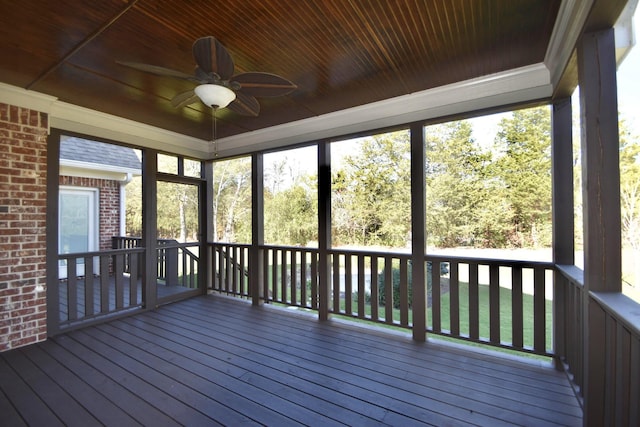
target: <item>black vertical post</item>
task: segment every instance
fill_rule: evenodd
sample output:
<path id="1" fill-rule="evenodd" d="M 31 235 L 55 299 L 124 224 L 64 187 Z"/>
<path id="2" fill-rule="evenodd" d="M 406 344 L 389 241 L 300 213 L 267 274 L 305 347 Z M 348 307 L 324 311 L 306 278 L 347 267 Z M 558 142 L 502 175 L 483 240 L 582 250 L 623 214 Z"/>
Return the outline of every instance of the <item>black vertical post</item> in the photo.
<path id="1" fill-rule="evenodd" d="M 413 322 L 413 339 L 421 342 L 426 340 L 426 324 L 427 292 L 425 268 L 426 237 L 425 226 L 426 210 L 425 173 L 425 152 L 424 127 L 422 123 L 413 123 L 410 127 L 411 173 L 411 225 L 412 247 L 411 259 L 412 263 L 412 300 Z"/>
<path id="2" fill-rule="evenodd" d="M 145 149 L 143 153 L 142 166 L 143 171 L 142 182 L 142 214 L 143 218 L 142 231 L 142 243 L 145 249 L 144 256 L 144 269 L 142 277 L 142 284 L 143 290 L 142 295 L 144 307 L 151 310 L 157 306 L 157 151 L 150 149 Z"/>
<path id="3" fill-rule="evenodd" d="M 206 294 L 208 288 L 213 286 L 213 278 L 212 274 L 213 266 L 213 251 L 209 244 L 214 241 L 213 230 L 213 161 L 208 161 L 203 163 L 201 173 L 204 178 L 204 189 L 201 189 L 201 202 L 205 205 L 200 207 L 202 218 L 200 222 L 201 234 L 201 253 L 205 256 L 200 258 L 199 271 L 199 286 L 203 294 Z"/>
<path id="4" fill-rule="evenodd" d="M 264 179 L 263 155 L 255 152 L 252 156 L 252 242 L 249 260 L 250 266 L 249 283 L 252 300 L 252 305 L 260 305 L 264 300 L 263 289 L 264 277 L 263 258 L 261 246 L 264 244 Z"/>
<path id="5" fill-rule="evenodd" d="M 319 250 L 318 271 L 318 307 L 320 320 L 327 320 L 329 317 L 331 298 L 330 274 L 329 251 L 331 247 L 331 170 L 330 166 L 331 162 L 331 156 L 330 143 L 325 141 L 318 144 L 318 246 Z"/>

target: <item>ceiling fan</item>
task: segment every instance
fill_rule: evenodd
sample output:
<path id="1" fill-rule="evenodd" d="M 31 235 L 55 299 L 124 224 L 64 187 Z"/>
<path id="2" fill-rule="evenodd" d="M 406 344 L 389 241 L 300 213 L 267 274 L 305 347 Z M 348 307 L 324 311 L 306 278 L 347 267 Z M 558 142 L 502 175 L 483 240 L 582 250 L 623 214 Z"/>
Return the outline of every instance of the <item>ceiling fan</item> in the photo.
<path id="1" fill-rule="evenodd" d="M 198 38 L 193 44 L 192 51 L 196 66 L 194 74 L 189 74 L 159 66 L 141 63 L 117 61 L 119 64 L 148 73 L 190 81 L 199 84 L 195 88 L 175 95 L 171 102 L 176 109 L 195 103 L 199 100 L 215 110 L 226 107 L 239 114 L 247 116 L 258 116 L 261 107 L 255 97 L 274 97 L 286 95 L 297 88 L 294 83 L 278 75 L 261 72 L 248 72 L 234 75 L 234 62 L 228 51 L 218 40 L 211 36 Z"/>

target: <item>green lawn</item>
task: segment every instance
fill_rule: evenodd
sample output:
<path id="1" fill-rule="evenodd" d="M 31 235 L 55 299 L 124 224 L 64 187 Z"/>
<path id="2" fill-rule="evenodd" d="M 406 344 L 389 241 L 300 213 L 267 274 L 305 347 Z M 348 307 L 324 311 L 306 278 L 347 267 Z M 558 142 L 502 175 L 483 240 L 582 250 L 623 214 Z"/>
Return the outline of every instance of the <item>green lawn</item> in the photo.
<path id="1" fill-rule="evenodd" d="M 511 290 L 504 288 L 500 288 L 500 317 L 501 321 L 500 336 L 502 342 L 512 342 L 511 303 Z M 533 347 L 533 295 L 523 294 L 523 339 L 525 347 Z M 489 338 L 489 286 L 479 284 L 480 314 L 480 336 Z M 461 282 L 459 286 L 460 302 L 460 331 L 462 335 L 468 335 L 469 331 L 469 294 L 468 283 Z M 545 300 L 546 328 L 546 348 L 550 349 L 552 345 L 552 301 Z M 442 329 L 450 329 L 450 293 L 441 296 Z"/>
<path id="2" fill-rule="evenodd" d="M 502 342 L 512 342 L 511 290 L 504 288 L 500 288 L 500 317 L 501 321 L 500 338 Z M 489 286 L 480 284 L 478 288 L 479 298 L 479 326 L 480 338 L 489 339 Z M 533 295 L 523 294 L 523 342 L 525 347 L 533 347 Z M 469 298 L 468 283 L 460 282 L 459 286 L 460 302 L 459 312 L 460 316 L 460 332 L 462 336 L 469 336 Z M 441 297 L 441 327 L 443 331 L 450 330 L 450 295 L 447 291 Z M 546 348 L 550 349 L 552 345 L 552 301 L 545 300 L 546 304 L 545 312 L 546 316 Z M 393 320 L 398 322 L 400 318 L 400 309 L 393 309 Z M 432 324 L 432 312 L 429 308 L 427 315 L 428 326 Z M 366 304 L 365 309 L 366 316 L 370 316 L 371 310 L 370 304 Z M 357 299 L 355 296 L 352 303 L 352 309 L 357 312 Z M 345 309 L 345 301 L 341 298 L 340 307 L 342 313 Z M 380 306 L 379 315 L 384 317 L 384 306 Z M 409 323 L 412 323 L 412 313 L 410 309 L 409 313 Z"/>

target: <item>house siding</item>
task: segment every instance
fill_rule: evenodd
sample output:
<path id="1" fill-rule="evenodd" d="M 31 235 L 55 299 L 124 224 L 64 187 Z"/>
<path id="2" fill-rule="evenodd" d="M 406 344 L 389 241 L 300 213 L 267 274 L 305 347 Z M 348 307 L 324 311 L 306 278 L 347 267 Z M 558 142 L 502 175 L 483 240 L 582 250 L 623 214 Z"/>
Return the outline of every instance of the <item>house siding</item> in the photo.
<path id="1" fill-rule="evenodd" d="M 0 352 L 46 339 L 46 217 L 47 139 L 48 119 L 46 113 L 0 103 Z"/>

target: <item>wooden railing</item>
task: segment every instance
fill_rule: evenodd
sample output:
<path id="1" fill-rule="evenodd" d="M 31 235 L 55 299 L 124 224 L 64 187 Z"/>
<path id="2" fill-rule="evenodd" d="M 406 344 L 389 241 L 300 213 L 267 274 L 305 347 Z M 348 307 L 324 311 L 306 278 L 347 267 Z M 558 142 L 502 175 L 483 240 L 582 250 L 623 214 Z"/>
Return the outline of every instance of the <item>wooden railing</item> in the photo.
<path id="1" fill-rule="evenodd" d="M 211 263 L 213 272 L 212 281 L 210 288 L 215 291 L 230 295 L 247 298 L 251 297 L 250 292 L 248 279 L 249 265 L 249 249 L 250 245 L 242 244 L 210 243 L 209 245 L 212 258 L 209 262 Z"/>
<path id="2" fill-rule="evenodd" d="M 277 246 L 261 246 L 263 261 L 264 277 L 262 294 L 265 301 L 310 309 L 318 309 L 318 277 L 317 273 L 318 259 L 318 250 L 312 248 Z"/>
<path id="3" fill-rule="evenodd" d="M 562 308 L 556 324 L 556 355 L 563 363 L 575 387 L 578 397 L 587 398 L 582 395 L 585 385 L 585 374 L 589 377 L 590 417 L 603 425 L 638 425 L 640 421 L 640 348 L 640 304 L 619 292 L 586 292 L 582 270 L 574 266 L 557 266 L 556 286 L 557 302 Z M 585 338 L 585 330 L 589 330 L 589 346 Z M 587 367 L 586 357 L 592 358 Z M 589 325 L 584 325 L 588 318 Z M 585 310 L 589 311 L 587 317 Z"/>
<path id="4" fill-rule="evenodd" d="M 599 334 L 595 334 L 599 339 L 591 344 L 592 348 L 585 350 L 594 360 L 590 363 L 592 367 L 589 371 L 590 388 L 588 392 L 592 403 L 589 416 L 602 421 L 602 425 L 635 426 L 640 425 L 640 364 L 640 305 L 621 293 L 589 292 L 589 307 L 590 323 L 601 325 L 603 331 Z"/>
<path id="5" fill-rule="evenodd" d="M 198 288 L 198 271 L 199 255 L 196 255 L 191 248 L 199 248 L 199 243 L 179 243 L 173 239 L 158 239 L 157 260 L 157 269 L 156 273 L 158 279 L 168 285 L 175 286 L 177 285 L 189 288 Z M 139 248 L 142 244 L 142 239 L 138 237 L 113 236 L 112 239 L 112 247 L 115 249 L 130 248 Z M 131 258 L 125 258 L 125 271 L 130 272 L 133 266 Z M 137 272 L 141 273 L 142 269 L 142 259 L 138 258 Z"/>
<path id="6" fill-rule="evenodd" d="M 584 385 L 583 371 L 584 367 L 584 353 L 585 349 L 584 340 L 585 317 L 584 312 L 584 290 L 583 271 L 576 266 L 556 266 L 556 275 L 555 302 L 563 309 L 557 311 L 558 315 L 555 320 L 555 355 L 563 364 L 579 394 Z"/>
<path id="7" fill-rule="evenodd" d="M 180 286 L 192 289 L 198 288 L 198 278 L 199 256 L 194 253 L 193 250 L 198 250 L 200 243 L 179 243 L 174 240 L 164 240 L 158 240 L 157 259 L 157 279 L 166 285 L 171 286 Z"/>
<path id="8" fill-rule="evenodd" d="M 484 344 L 548 356 L 552 356 L 553 316 L 552 308 L 553 288 L 553 268 L 552 263 L 470 258 L 428 255 L 423 259 L 427 280 L 427 332 Z M 335 314 L 410 329 L 412 324 L 411 256 L 405 253 L 394 253 L 336 249 L 328 251 L 331 295 L 330 311 Z M 262 264 L 262 299 L 266 302 L 277 303 L 314 310 L 318 310 L 318 250 L 313 248 L 263 245 L 259 247 Z M 214 280 L 212 290 L 247 298 L 251 297 L 249 283 L 250 245 L 212 243 Z"/>
<path id="9" fill-rule="evenodd" d="M 62 329 L 80 321 L 85 321 L 118 312 L 142 306 L 142 294 L 141 283 L 137 269 L 138 261 L 142 256 L 144 249 L 140 248 L 132 248 L 59 255 L 58 304 L 52 305 L 58 307 L 59 327 Z M 124 268 L 128 259 L 131 264 L 131 269 Z"/>

